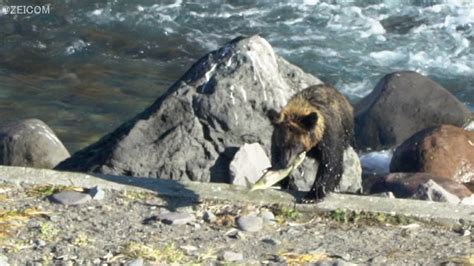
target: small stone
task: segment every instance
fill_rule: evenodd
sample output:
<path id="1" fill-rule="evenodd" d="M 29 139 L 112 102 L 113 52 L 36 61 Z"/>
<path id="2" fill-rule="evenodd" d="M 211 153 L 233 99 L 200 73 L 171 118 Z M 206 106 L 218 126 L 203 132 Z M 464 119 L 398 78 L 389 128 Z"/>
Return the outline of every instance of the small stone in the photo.
<path id="1" fill-rule="evenodd" d="M 187 255 L 192 255 L 196 253 L 198 249 L 197 247 L 189 245 L 183 245 L 185 246 L 180 246 L 181 249 L 185 251 Z"/>
<path id="2" fill-rule="evenodd" d="M 1 253 L 0 254 L 0 265 L 5 266 L 9 266 L 10 264 L 8 262 L 8 258 L 6 256 Z"/>
<path id="3" fill-rule="evenodd" d="M 321 266 L 354 266 L 358 264 L 352 264 L 354 263 L 347 262 L 341 259 L 334 259 L 332 260 L 328 260 L 319 262 L 314 265 Z"/>
<path id="4" fill-rule="evenodd" d="M 276 246 L 277 245 L 281 244 L 281 241 L 269 238 L 266 238 L 262 240 L 262 242 L 268 244 Z"/>
<path id="5" fill-rule="evenodd" d="M 221 259 L 224 261 L 230 262 L 241 261 L 243 260 L 243 255 L 242 253 L 238 253 L 230 251 L 225 251 L 222 256 Z"/>
<path id="6" fill-rule="evenodd" d="M 263 226 L 263 219 L 257 216 L 253 215 L 248 215 L 244 216 L 240 216 L 236 221 L 237 225 L 241 230 L 249 232 L 256 232 L 261 230 Z"/>
<path id="7" fill-rule="evenodd" d="M 93 260 L 93 264 L 98 265 L 96 264 L 100 264 L 102 260 L 99 258 L 97 258 Z"/>
<path id="8" fill-rule="evenodd" d="M 185 213 L 171 212 L 167 212 L 169 213 L 163 213 L 157 216 L 157 218 L 163 222 L 163 223 L 171 225 L 180 225 L 189 223 L 195 221 L 195 217 L 193 214 Z"/>
<path id="9" fill-rule="evenodd" d="M 214 223 L 217 219 L 217 217 L 210 211 L 206 211 L 203 216 L 203 220 L 208 223 Z"/>
<path id="10" fill-rule="evenodd" d="M 98 186 L 94 186 L 96 187 L 90 188 L 88 192 L 92 199 L 97 200 L 99 201 L 104 199 L 105 195 L 105 191 L 100 187 Z"/>
<path id="11" fill-rule="evenodd" d="M 42 247 L 46 246 L 46 242 L 44 240 L 40 239 L 39 239 L 37 240 L 36 241 L 36 245 L 40 247 Z"/>
<path id="12" fill-rule="evenodd" d="M 138 258 L 136 259 L 130 260 L 125 263 L 126 266 L 143 266 L 144 264 L 144 260 L 142 258 Z"/>
<path id="13" fill-rule="evenodd" d="M 67 205 L 77 205 L 85 203 L 92 199 L 90 195 L 88 194 L 75 191 L 63 191 L 50 196 L 50 200 L 56 203 Z"/>
<path id="14" fill-rule="evenodd" d="M 260 214 L 260 216 L 263 220 L 264 222 L 271 223 L 275 223 L 276 221 L 274 214 L 270 211 L 262 211 Z"/>

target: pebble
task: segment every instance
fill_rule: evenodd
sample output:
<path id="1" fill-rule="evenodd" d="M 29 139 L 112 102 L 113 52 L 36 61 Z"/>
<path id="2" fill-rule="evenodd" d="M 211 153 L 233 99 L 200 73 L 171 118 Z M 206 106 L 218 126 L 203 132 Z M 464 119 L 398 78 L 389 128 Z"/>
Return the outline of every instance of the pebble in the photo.
<path id="1" fill-rule="evenodd" d="M 266 239 L 262 239 L 262 242 L 268 244 L 276 246 L 277 245 L 281 244 L 281 241 L 269 238 L 264 238 Z"/>
<path id="2" fill-rule="evenodd" d="M 351 263 L 340 259 L 337 259 L 333 260 L 328 260 L 319 262 L 314 265 L 321 266 L 354 266 L 358 264 L 355 264 Z"/>
<path id="3" fill-rule="evenodd" d="M 210 211 L 206 211 L 203 216 L 203 220 L 208 223 L 214 223 L 217 219 L 217 217 Z"/>
<path id="4" fill-rule="evenodd" d="M 261 230 L 263 226 L 263 219 L 255 215 L 247 215 L 243 216 L 240 216 L 237 220 L 236 222 L 239 229 L 243 231 L 252 232 L 256 232 Z"/>
<path id="5" fill-rule="evenodd" d="M 97 200 L 99 201 L 104 199 L 105 197 L 105 192 L 100 186 L 97 186 L 90 188 L 88 192 L 92 199 Z"/>
<path id="6" fill-rule="evenodd" d="M 143 266 L 144 264 L 144 260 L 142 258 L 138 258 L 136 259 L 130 260 L 125 263 L 126 266 Z"/>
<path id="7" fill-rule="evenodd" d="M 157 218 L 163 222 L 163 223 L 171 225 L 180 225 L 189 223 L 195 221 L 195 217 L 193 214 L 185 213 L 171 212 L 167 212 L 169 213 L 162 213 L 157 216 Z"/>
<path id="8" fill-rule="evenodd" d="M 225 261 L 229 262 L 242 261 L 243 259 L 243 255 L 242 253 L 238 253 L 230 251 L 225 251 L 222 256 L 222 260 Z"/>
<path id="9" fill-rule="evenodd" d="M 91 200 L 92 199 L 90 195 L 88 194 L 75 191 L 63 191 L 50 196 L 50 200 L 56 203 L 67 205 L 77 205 L 85 203 Z"/>
<path id="10" fill-rule="evenodd" d="M 35 241 L 37 246 L 42 247 L 46 246 L 46 242 L 44 240 L 40 239 L 39 239 Z"/>
<path id="11" fill-rule="evenodd" d="M 263 222 L 271 223 L 275 223 L 276 221 L 274 214 L 270 211 L 264 211 L 260 213 L 260 217 L 265 221 Z"/>
<path id="12" fill-rule="evenodd" d="M 10 264 L 8 262 L 8 258 L 6 256 L 1 253 L 0 254 L 0 265 L 5 266 L 9 266 Z"/>
<path id="13" fill-rule="evenodd" d="M 192 255 L 196 253 L 198 249 L 197 247 L 189 245 L 183 245 L 185 246 L 180 246 L 181 249 L 185 251 L 187 255 Z"/>

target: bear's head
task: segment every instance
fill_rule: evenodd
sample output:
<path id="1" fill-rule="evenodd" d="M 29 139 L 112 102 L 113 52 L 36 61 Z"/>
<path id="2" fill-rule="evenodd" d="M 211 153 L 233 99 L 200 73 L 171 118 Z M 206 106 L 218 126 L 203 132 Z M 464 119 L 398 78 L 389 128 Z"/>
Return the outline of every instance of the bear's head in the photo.
<path id="1" fill-rule="evenodd" d="M 274 168 L 280 169 L 288 167 L 292 163 L 296 156 L 304 151 L 308 152 L 317 145 L 321 137 L 317 128 L 319 125 L 318 121 L 319 117 L 318 112 L 312 111 L 304 114 L 291 112 L 287 112 L 284 108 L 280 113 L 274 110 L 270 110 L 267 114 L 274 128 L 272 136 L 272 164 Z"/>

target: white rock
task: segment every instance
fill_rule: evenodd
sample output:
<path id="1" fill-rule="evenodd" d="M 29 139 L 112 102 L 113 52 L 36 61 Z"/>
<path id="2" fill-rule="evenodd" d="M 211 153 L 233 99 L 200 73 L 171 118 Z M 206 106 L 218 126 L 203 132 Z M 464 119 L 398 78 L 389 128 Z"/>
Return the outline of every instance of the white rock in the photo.
<path id="1" fill-rule="evenodd" d="M 247 180 L 252 184 L 256 182 L 262 175 L 265 169 L 271 167 L 271 163 L 269 159 L 264 150 L 259 143 L 253 143 L 251 144 L 245 144 L 238 150 L 230 164 L 230 183 L 243 186 L 247 186 Z"/>
<path id="2" fill-rule="evenodd" d="M 99 201 L 104 199 L 105 195 L 105 191 L 100 187 L 98 186 L 94 186 L 96 187 L 90 188 L 88 192 L 91 197 L 95 200 L 99 200 Z"/>
<path id="3" fill-rule="evenodd" d="M 242 261 L 243 259 L 243 255 L 242 253 L 238 253 L 230 251 L 225 251 L 222 256 L 222 260 L 229 262 Z"/>

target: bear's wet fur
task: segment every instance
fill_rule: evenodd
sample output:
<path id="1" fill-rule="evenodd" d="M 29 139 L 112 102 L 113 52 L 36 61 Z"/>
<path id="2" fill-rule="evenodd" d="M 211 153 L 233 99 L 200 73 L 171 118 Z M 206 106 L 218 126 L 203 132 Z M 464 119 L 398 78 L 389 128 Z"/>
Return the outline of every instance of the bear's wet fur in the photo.
<path id="1" fill-rule="evenodd" d="M 295 94 L 281 111 L 269 110 L 268 115 L 274 127 L 272 138 L 272 164 L 274 168 L 286 168 L 301 152 L 306 151 L 308 157 L 316 159 L 319 163 L 317 174 L 310 192 L 305 197 L 309 200 L 321 200 L 328 192 L 333 192 L 340 182 L 343 171 L 343 158 L 344 150 L 354 142 L 354 131 L 353 108 L 346 98 L 332 86 L 322 84 L 309 87 Z"/>

